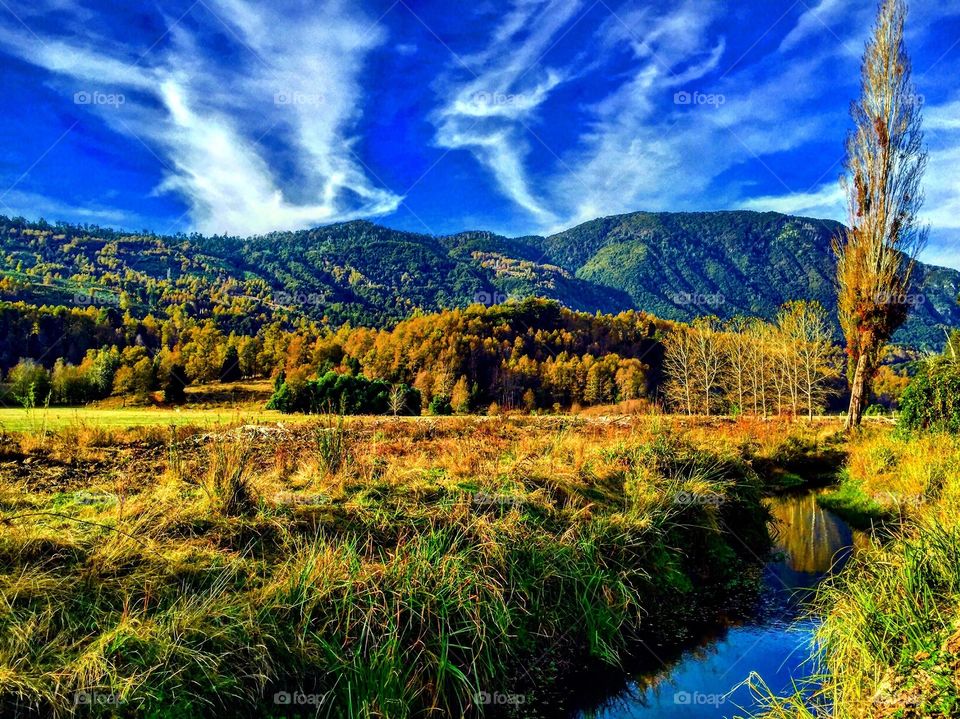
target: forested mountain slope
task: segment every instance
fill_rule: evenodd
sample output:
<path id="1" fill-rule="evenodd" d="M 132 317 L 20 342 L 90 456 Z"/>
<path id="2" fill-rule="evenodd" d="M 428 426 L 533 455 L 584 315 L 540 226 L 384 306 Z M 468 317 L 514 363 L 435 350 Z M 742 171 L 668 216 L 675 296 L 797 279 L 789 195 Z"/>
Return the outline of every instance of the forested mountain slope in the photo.
<path id="1" fill-rule="evenodd" d="M 397 231 L 363 221 L 249 238 L 190 235 L 162 236 L 0 217 L 0 301 L 69 306 L 90 305 L 143 315 L 167 316 L 176 311 L 199 317 L 215 317 L 225 331 L 252 332 L 266 321 L 308 319 L 323 323 L 380 326 L 395 323 L 418 309 L 426 311 L 533 296 L 556 299 L 574 310 L 612 312 L 635 308 L 669 319 L 685 320 L 708 313 L 724 318 L 742 314 L 769 318 L 788 299 L 817 299 L 832 312 L 834 307 L 832 238 L 842 229 L 838 223 L 769 213 L 717 212 L 709 213 L 639 213 L 598 219 L 549 237 L 507 238 L 483 231 L 440 237 Z M 960 326 L 960 272 L 919 264 L 913 316 L 895 339 L 910 346 L 938 346 L 943 344 L 943 326 Z"/>

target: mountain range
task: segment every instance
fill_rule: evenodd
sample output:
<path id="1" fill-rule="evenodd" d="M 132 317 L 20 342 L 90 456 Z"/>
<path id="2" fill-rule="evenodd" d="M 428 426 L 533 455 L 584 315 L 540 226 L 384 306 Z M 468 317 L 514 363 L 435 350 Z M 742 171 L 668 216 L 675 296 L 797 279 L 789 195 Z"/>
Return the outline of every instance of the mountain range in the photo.
<path id="1" fill-rule="evenodd" d="M 135 314 L 168 314 L 175 305 L 199 316 L 233 317 L 234 329 L 249 330 L 254 318 L 305 318 L 337 324 L 384 326 L 417 312 L 534 296 L 555 299 L 574 310 L 611 312 L 637 308 L 667 319 L 688 320 L 700 315 L 772 317 L 782 303 L 794 299 L 818 300 L 833 314 L 835 307 L 833 239 L 843 230 L 841 223 L 767 212 L 734 211 L 693 213 L 634 213 L 597 219 L 553 235 L 510 238 L 481 230 L 440 237 L 394 230 L 362 220 L 293 232 L 278 232 L 247 238 L 180 234 L 168 236 L 0 217 L 0 300 L 52 305 L 116 305 Z M 894 340 L 915 348 L 943 346 L 945 327 L 960 327 L 960 271 L 917 263 L 911 297 L 913 312 Z"/>

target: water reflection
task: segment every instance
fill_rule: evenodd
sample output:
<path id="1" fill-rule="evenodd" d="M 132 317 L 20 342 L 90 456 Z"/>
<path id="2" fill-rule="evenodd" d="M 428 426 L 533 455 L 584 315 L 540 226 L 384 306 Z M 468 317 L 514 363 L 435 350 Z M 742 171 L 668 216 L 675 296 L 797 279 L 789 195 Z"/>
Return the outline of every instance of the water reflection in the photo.
<path id="1" fill-rule="evenodd" d="M 830 571 L 835 561 L 844 561 L 852 542 L 852 534 L 848 526 L 834 515 L 820 507 L 813 492 L 797 497 L 770 499 L 769 506 L 774 519 L 771 531 L 777 549 L 784 553 L 786 566 L 791 570 L 803 575 L 823 575 Z M 838 550 L 842 556 L 837 556 Z"/>
<path id="2" fill-rule="evenodd" d="M 665 719 L 726 717 L 749 712 L 754 699 L 745 685 L 735 690 L 753 671 L 759 673 L 774 692 L 786 691 L 810 673 L 809 656 L 816 622 L 802 614 L 802 603 L 827 574 L 840 568 L 849 557 L 855 542 L 850 528 L 841 520 L 818 505 L 814 493 L 771 499 L 769 505 L 774 520 L 770 528 L 775 546 L 773 558 L 764 569 L 764 592 L 754 620 L 721 632 L 720 636 L 706 639 L 704 645 L 685 653 L 676 664 L 659 674 L 636 677 L 622 694 L 608 701 L 602 708 L 580 714 L 584 718 L 620 719 L 635 717 Z"/>
<path id="3" fill-rule="evenodd" d="M 854 544 L 853 533 L 847 524 L 818 504 L 814 492 L 801 495 L 772 499 L 767 502 L 774 519 L 771 524 L 775 561 L 769 562 L 765 568 L 766 609 L 768 616 L 772 610 L 775 615 L 770 619 L 782 621 L 793 619 L 800 607 L 826 575 L 841 568 L 849 558 Z"/>

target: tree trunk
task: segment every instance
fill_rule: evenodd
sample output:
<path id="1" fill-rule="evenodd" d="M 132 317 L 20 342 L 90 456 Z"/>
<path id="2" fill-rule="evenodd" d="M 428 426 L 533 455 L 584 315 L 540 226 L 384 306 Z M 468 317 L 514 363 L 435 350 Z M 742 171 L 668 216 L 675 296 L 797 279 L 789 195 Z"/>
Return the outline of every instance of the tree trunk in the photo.
<path id="1" fill-rule="evenodd" d="M 868 371 L 867 364 L 867 356 L 864 352 L 858 359 L 851 387 L 851 395 L 850 402 L 846 424 L 846 429 L 849 430 L 860 426 L 864 409 L 864 404 L 866 397 L 866 383 Z"/>

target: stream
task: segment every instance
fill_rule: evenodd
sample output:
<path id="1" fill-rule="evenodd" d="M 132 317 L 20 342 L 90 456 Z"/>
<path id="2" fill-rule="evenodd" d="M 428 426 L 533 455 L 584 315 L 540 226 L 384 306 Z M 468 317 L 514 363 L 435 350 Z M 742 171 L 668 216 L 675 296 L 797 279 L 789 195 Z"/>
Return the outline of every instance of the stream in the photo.
<path id="1" fill-rule="evenodd" d="M 761 600 L 751 619 L 725 629 L 696 648 L 686 651 L 664 671 L 632 677 L 623 691 L 594 708 L 576 715 L 581 719 L 664 719 L 726 717 L 750 714 L 757 706 L 755 696 L 743 682 L 755 671 L 774 693 L 791 693 L 794 685 L 810 675 L 813 668 L 810 659 L 818 620 L 804 612 L 804 604 L 825 576 L 840 569 L 854 551 L 855 535 L 846 523 L 817 504 L 814 492 L 771 499 L 768 504 L 775 519 L 771 532 L 775 544 L 772 556 L 764 567 Z"/>

